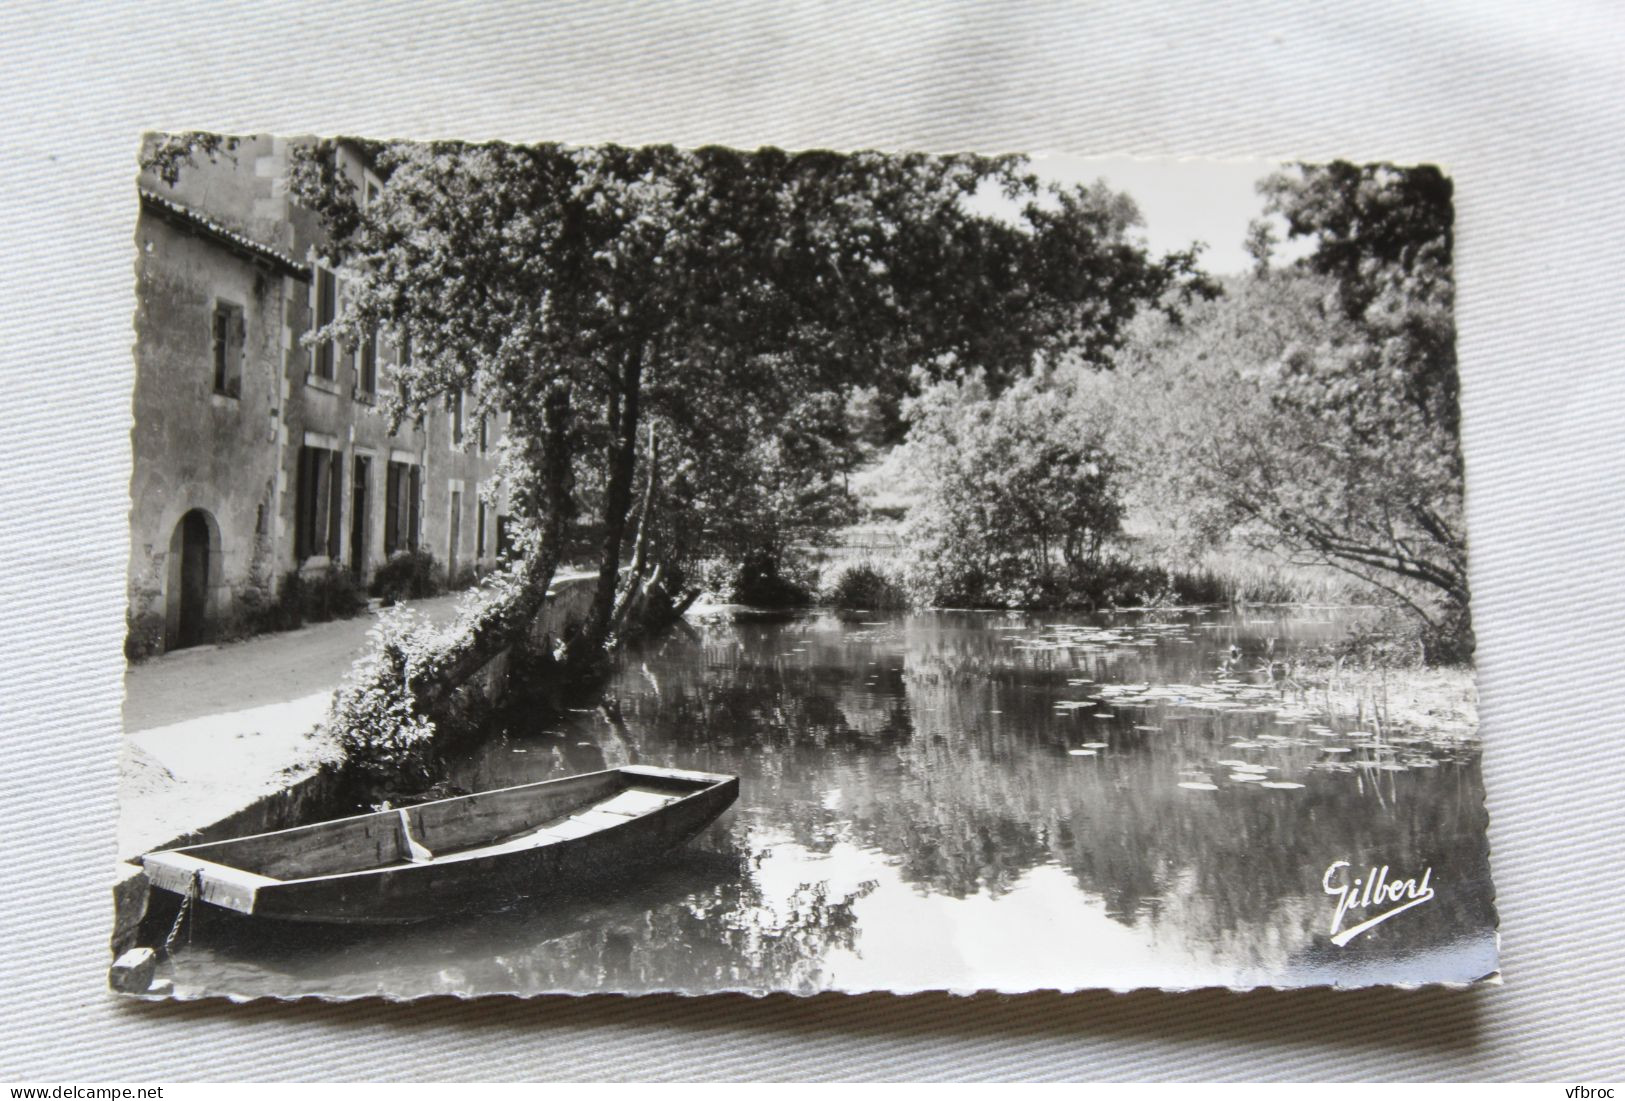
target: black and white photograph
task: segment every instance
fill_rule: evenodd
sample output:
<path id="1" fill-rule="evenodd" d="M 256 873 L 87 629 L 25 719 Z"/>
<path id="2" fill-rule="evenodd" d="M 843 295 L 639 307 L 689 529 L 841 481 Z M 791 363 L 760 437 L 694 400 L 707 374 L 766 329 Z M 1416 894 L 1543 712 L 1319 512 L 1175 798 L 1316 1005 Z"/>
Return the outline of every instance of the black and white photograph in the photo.
<path id="1" fill-rule="evenodd" d="M 140 997 L 1052 990 L 1498 982 L 1497 927 L 1485 832 L 1456 359 L 1453 178 L 1434 164 L 1245 161 L 313 138 L 186 132 L 148 134 L 138 158 L 126 691 L 111 985 Z"/>

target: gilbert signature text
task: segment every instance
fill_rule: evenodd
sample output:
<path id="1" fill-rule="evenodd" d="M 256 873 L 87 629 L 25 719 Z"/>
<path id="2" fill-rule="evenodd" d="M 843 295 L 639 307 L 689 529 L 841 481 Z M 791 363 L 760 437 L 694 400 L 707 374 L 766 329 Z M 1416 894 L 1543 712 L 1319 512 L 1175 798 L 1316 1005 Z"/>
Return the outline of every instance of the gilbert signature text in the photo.
<path id="1" fill-rule="evenodd" d="M 1432 869 L 1427 867 L 1419 879 L 1391 877 L 1388 865 L 1367 869 L 1363 875 L 1351 877 L 1349 861 L 1337 861 L 1328 867 L 1323 877 L 1324 892 L 1337 899 L 1330 929 L 1332 943 L 1340 947 L 1345 946 L 1355 938 L 1385 921 L 1432 899 L 1436 895 L 1430 884 Z M 1372 915 L 1344 929 L 1345 918 L 1354 916 L 1353 911 Z"/>

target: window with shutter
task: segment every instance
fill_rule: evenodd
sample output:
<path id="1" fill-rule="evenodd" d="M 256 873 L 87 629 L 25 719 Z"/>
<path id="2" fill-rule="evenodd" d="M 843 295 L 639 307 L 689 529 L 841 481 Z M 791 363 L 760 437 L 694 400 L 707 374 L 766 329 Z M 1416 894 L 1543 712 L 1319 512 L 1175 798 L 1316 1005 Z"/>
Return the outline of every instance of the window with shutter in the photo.
<path id="1" fill-rule="evenodd" d="M 343 507 L 343 480 L 340 454 L 334 450 L 306 445 L 300 448 L 297 481 L 295 555 L 300 560 L 325 554 L 335 562 L 340 561 Z"/>
<path id="2" fill-rule="evenodd" d="M 312 540 L 310 512 L 312 496 L 311 474 L 312 462 L 312 448 L 302 446 L 298 453 L 298 465 L 295 486 L 295 555 L 298 560 L 309 558 Z"/>
<path id="3" fill-rule="evenodd" d="M 419 548 L 420 532 L 421 476 L 421 469 L 414 465 L 409 468 L 409 523 L 407 544 L 409 549 L 415 551 Z"/>
<path id="4" fill-rule="evenodd" d="M 359 395 L 371 399 L 376 392 L 377 386 L 378 351 L 376 332 L 369 332 L 361 346 L 359 355 L 360 361 L 359 365 L 357 389 Z"/>
<path id="5" fill-rule="evenodd" d="M 340 563 L 342 554 L 343 480 L 343 468 L 340 461 L 342 456 L 337 452 L 329 451 L 326 456 L 329 473 L 329 488 L 327 498 L 328 515 L 326 553 L 333 564 Z"/>
<path id="6" fill-rule="evenodd" d="M 312 555 L 326 553 L 329 533 L 329 501 L 331 493 L 332 466 L 329 460 L 330 453 L 323 449 L 313 449 L 313 462 L 316 472 L 314 480 L 311 505 L 312 513 Z"/>
<path id="7" fill-rule="evenodd" d="M 228 316 L 218 304 L 213 316 L 214 390 L 219 393 L 224 393 L 227 379 L 225 324 Z"/>
<path id="8" fill-rule="evenodd" d="M 213 372 L 213 388 L 216 393 L 235 398 L 240 396 L 242 362 L 245 339 L 245 322 L 242 307 L 228 302 L 217 302 L 214 307 L 212 332 Z"/>
<path id="9" fill-rule="evenodd" d="M 315 282 L 316 310 L 315 324 L 318 329 L 332 323 L 336 319 L 337 296 L 336 276 L 330 269 L 317 265 Z M 315 376 L 328 381 L 336 380 L 336 353 L 335 342 L 329 338 L 316 345 L 313 372 Z"/>
<path id="10" fill-rule="evenodd" d="M 401 511 L 400 507 L 403 464 L 396 462 L 389 462 L 386 469 L 385 522 L 385 552 L 387 558 L 403 547 L 400 535 Z"/>

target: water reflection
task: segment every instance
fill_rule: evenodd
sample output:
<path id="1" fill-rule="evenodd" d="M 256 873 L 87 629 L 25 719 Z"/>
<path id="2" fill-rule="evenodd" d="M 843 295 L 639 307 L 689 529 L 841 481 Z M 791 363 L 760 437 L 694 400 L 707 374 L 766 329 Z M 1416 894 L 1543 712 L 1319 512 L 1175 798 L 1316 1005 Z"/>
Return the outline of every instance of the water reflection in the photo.
<path id="1" fill-rule="evenodd" d="M 573 899 L 379 934 L 258 933 L 222 920 L 177 962 L 178 987 L 242 993 L 724 989 L 1003 988 L 1473 979 L 1495 967 L 1477 742 L 1321 727 L 1271 687 L 1270 658 L 1339 633 L 1335 616 L 1097 617 L 1069 622 L 1000 613 L 935 613 L 881 620 L 827 616 L 716 624 L 667 638 L 629 657 L 600 708 L 514 724 L 457 767 L 454 782 L 476 790 L 635 762 L 739 773 L 739 805 L 660 872 Z M 1436 898 L 1338 948 L 1328 942 L 1331 907 L 1320 878 L 1335 859 L 1415 876 L 1431 866 Z"/>

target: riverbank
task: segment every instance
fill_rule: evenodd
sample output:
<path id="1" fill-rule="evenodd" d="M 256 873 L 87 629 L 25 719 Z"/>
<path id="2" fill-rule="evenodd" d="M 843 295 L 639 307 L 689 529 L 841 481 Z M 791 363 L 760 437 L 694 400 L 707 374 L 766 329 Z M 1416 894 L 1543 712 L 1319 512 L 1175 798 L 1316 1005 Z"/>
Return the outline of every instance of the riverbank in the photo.
<path id="1" fill-rule="evenodd" d="M 1478 738 L 1478 695 L 1475 670 L 1469 665 L 1388 668 L 1322 669 L 1294 674 L 1306 705 L 1321 710 L 1327 718 L 1381 725 L 1385 728 L 1407 728 L 1414 732 L 1442 738 Z"/>
<path id="2" fill-rule="evenodd" d="M 1479 718 L 1476 672 L 1472 665 L 1408 666 L 1384 667 L 1344 665 L 1299 663 L 1274 687 L 1300 708 L 1311 710 L 1327 721 L 1396 728 L 1443 739 L 1477 739 Z M 827 604 L 781 609 L 764 609 L 703 598 L 688 610 L 685 617 L 698 624 L 730 619 L 742 613 L 766 614 L 840 610 Z M 1116 612 L 1203 611 L 1217 605 L 1200 605 L 1191 607 L 1123 608 Z M 1275 607 L 1324 608 L 1336 605 L 1259 605 L 1246 607 Z"/>

